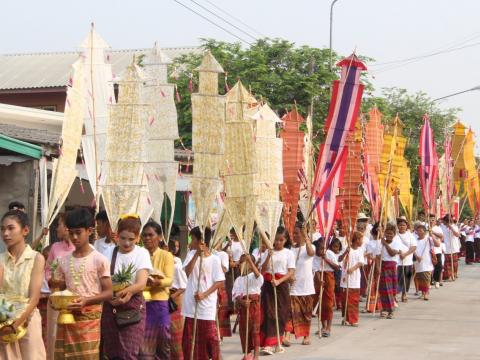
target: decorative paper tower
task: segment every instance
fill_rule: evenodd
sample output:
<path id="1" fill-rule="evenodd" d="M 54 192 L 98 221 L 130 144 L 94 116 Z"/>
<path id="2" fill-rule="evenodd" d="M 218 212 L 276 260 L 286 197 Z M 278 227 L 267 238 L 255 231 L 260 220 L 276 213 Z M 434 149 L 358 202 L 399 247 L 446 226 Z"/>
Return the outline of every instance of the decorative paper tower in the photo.
<path id="1" fill-rule="evenodd" d="M 174 159 L 174 141 L 179 138 L 178 132 L 177 113 L 174 98 L 174 85 L 169 83 L 167 79 L 168 64 L 172 62 L 156 43 L 154 47 L 147 55 L 144 64 L 147 81 L 145 87 L 145 99 L 147 103 L 152 105 L 152 112 L 146 123 L 146 129 L 147 141 L 145 149 L 146 157 L 145 172 L 148 185 L 149 197 L 153 210 L 153 218 L 160 223 L 162 210 L 167 208 L 167 202 L 165 194 L 170 202 L 170 218 L 168 222 L 166 217 L 163 224 L 166 240 L 168 241 L 175 209 L 175 200 L 178 171 L 178 164 Z M 165 211 L 165 218 L 168 213 Z"/>
<path id="2" fill-rule="evenodd" d="M 362 193 L 361 191 L 362 175 L 361 148 L 362 134 L 361 124 L 357 121 L 354 131 L 350 131 L 346 140 L 346 146 L 348 147 L 348 151 L 345 168 L 343 182 L 342 186 L 339 190 L 338 203 L 342 221 L 346 229 L 354 229 L 358 212 L 362 201 Z"/>
<path id="3" fill-rule="evenodd" d="M 282 212 L 283 204 L 279 199 L 279 185 L 283 183 L 282 140 L 276 136 L 276 125 L 282 121 L 277 115 L 266 103 L 251 117 L 254 121 L 255 133 L 255 144 L 257 164 L 257 172 L 255 176 L 255 193 L 257 196 L 257 202 L 256 215 L 258 220 L 262 222 L 263 229 L 267 230 L 272 240 L 275 235 L 280 219 Z"/>
<path id="4" fill-rule="evenodd" d="M 106 56 L 105 51 L 109 46 L 96 32 L 92 24 L 91 31 L 81 45 L 83 59 L 84 59 L 84 69 L 86 76 L 85 95 L 87 103 L 87 107 L 84 118 L 84 134 L 82 140 L 82 149 L 87 173 L 91 188 L 95 196 L 97 208 L 99 205 L 99 197 L 98 188 L 100 184 L 100 178 L 103 173 L 102 168 L 105 159 L 107 128 L 109 121 L 109 106 L 115 102 L 113 83 L 112 67 L 110 63 L 106 62 Z"/>
<path id="5" fill-rule="evenodd" d="M 220 170 L 223 164 L 225 136 L 225 96 L 218 95 L 218 74 L 225 72 L 210 52 L 206 52 L 201 64 L 196 70 L 199 72 L 199 92 L 192 94 L 192 146 L 194 154 L 194 163 L 192 181 L 192 197 L 195 204 L 195 224 L 203 228 L 209 224 L 209 218 L 214 201 L 221 188 Z"/>
<path id="6" fill-rule="evenodd" d="M 134 59 L 133 63 L 128 67 L 119 83 L 118 103 L 111 106 L 111 112 L 108 130 L 104 168 L 104 176 L 102 183 L 102 194 L 106 209 L 112 228 L 115 228 L 120 215 L 138 212 L 143 185 L 144 167 L 144 151 L 145 122 L 150 110 L 150 106 L 141 102 L 144 78 Z"/>
<path id="7" fill-rule="evenodd" d="M 381 121 L 382 115 L 375 106 L 369 113 L 369 120 L 365 126 L 364 162 L 364 186 L 366 197 L 372 208 L 372 216 L 375 221 L 379 221 L 381 206 L 381 199 L 379 189 L 379 182 L 378 175 L 380 172 L 380 157 L 382 152 L 383 146 L 384 127 Z"/>
<path id="8" fill-rule="evenodd" d="M 300 183 L 298 178 L 299 172 L 302 168 L 304 140 L 304 132 L 299 129 L 301 124 L 304 122 L 304 118 L 299 114 L 295 105 L 291 111 L 284 115 L 282 119 L 284 126 L 280 136 L 283 141 L 283 183 L 280 188 L 281 198 L 284 204 L 284 210 L 283 217 L 286 229 L 292 237 L 297 216 L 300 188 Z"/>

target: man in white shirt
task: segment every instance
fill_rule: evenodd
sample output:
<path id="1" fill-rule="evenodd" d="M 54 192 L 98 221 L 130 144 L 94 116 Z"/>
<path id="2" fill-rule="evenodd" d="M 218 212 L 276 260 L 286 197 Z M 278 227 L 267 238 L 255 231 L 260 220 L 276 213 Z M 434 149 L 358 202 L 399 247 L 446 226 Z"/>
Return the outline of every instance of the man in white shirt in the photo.
<path id="1" fill-rule="evenodd" d="M 191 246 L 192 250 L 188 253 L 183 266 L 188 278 L 183 300 L 182 314 L 185 318 L 183 338 L 183 352 L 186 357 L 190 357 L 191 349 L 191 339 L 193 335 L 195 311 L 197 307 L 197 321 L 196 340 L 194 344 L 194 359 L 208 359 L 219 360 L 220 356 L 219 341 L 216 324 L 217 300 L 217 291 L 224 284 L 225 276 L 221 265 L 221 261 L 219 257 L 210 254 L 208 246 L 211 238 L 211 231 L 207 228 L 205 229 L 204 240 L 199 227 L 194 227 L 190 233 L 192 239 Z"/>
<path id="2" fill-rule="evenodd" d="M 115 245 L 115 235 L 112 230 L 109 221 L 106 211 L 103 210 L 98 213 L 95 218 L 96 226 L 96 231 L 99 238 L 94 242 L 94 248 L 103 255 L 106 256 L 113 250 L 111 250 Z"/>
<path id="3" fill-rule="evenodd" d="M 408 220 L 403 216 L 397 219 L 397 224 L 398 232 L 396 236 L 401 242 L 403 247 L 401 256 L 400 254 L 397 270 L 398 292 L 402 294 L 402 302 L 407 302 L 407 294 L 410 288 L 411 281 L 413 276 L 413 253 L 415 252 L 417 245 L 417 241 L 413 234 L 408 229 Z"/>
<path id="4" fill-rule="evenodd" d="M 463 231 L 465 234 L 465 259 L 466 265 L 473 265 L 474 261 L 475 261 L 474 242 L 475 228 L 474 221 L 473 219 L 469 219 L 463 227 Z"/>
<path id="5" fill-rule="evenodd" d="M 454 281 L 457 276 L 458 264 L 458 254 L 460 251 L 460 242 L 459 238 L 460 234 L 458 227 L 454 224 L 449 214 L 446 214 L 442 220 L 441 228 L 444 236 L 445 253 L 445 261 L 443 275 L 444 280 L 451 279 L 449 280 Z"/>

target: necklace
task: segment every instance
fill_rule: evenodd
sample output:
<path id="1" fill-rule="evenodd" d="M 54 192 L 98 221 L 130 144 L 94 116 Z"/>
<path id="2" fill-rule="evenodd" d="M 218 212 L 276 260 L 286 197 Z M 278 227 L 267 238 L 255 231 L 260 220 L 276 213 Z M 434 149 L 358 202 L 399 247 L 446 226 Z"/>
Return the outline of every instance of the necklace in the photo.
<path id="1" fill-rule="evenodd" d="M 76 272 L 73 259 L 73 255 L 71 255 L 69 265 L 70 271 L 71 277 L 72 275 L 73 283 L 76 290 L 80 285 L 80 278 L 83 273 L 85 269 L 86 261 L 86 257 L 83 258 L 80 267 Z"/>

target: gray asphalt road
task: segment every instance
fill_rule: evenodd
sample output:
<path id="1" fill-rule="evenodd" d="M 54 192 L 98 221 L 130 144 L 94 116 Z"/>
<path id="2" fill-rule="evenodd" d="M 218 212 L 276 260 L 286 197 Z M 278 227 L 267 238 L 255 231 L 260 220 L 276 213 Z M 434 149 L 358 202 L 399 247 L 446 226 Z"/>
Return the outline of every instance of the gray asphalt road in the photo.
<path id="1" fill-rule="evenodd" d="M 432 288 L 429 302 L 417 299 L 413 293 L 409 294 L 409 303 L 400 304 L 394 320 L 380 319 L 377 315 L 374 319 L 371 314 L 361 314 L 360 326 L 356 328 L 340 326 L 340 314 L 336 312 L 331 337 L 327 339 L 312 338 L 312 346 L 301 346 L 300 340 L 296 342 L 282 354 L 260 357 L 266 359 L 314 359 L 337 360 L 368 359 L 397 360 L 450 359 L 461 360 L 480 359 L 478 344 L 480 340 L 480 263 L 472 266 L 461 266 L 459 279 L 453 283 L 447 283 L 438 290 Z M 223 360 L 242 359 L 240 342 L 237 334 L 232 338 L 226 338 L 222 346 Z M 312 332 L 317 330 L 317 322 L 314 318 Z"/>

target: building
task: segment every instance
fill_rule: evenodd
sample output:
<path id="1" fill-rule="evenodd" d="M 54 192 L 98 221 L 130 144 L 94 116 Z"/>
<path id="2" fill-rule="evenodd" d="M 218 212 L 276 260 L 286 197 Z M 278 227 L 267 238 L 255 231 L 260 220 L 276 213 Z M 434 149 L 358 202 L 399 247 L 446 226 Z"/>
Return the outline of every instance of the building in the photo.
<path id="1" fill-rule="evenodd" d="M 0 55 L 0 135 L 0 171 L 0 208 L 5 209 L 11 200 L 21 200 L 30 209 L 32 218 L 36 219 L 36 231 L 39 231 L 37 211 L 32 208 L 38 209 L 38 196 L 35 198 L 38 167 L 38 159 L 1 146 L 2 142 L 13 148 L 14 141 L 20 141 L 18 148 L 32 146 L 44 156 L 49 158 L 58 156 L 67 86 L 71 73 L 71 66 L 78 57 L 78 52 L 63 52 L 57 53 L 9 54 Z M 93 195 L 89 186 L 85 169 L 79 161 L 77 165 L 79 174 L 65 203 L 66 208 L 76 205 L 88 206 L 92 204 Z M 114 76 L 121 73 L 131 62 L 134 55 L 139 57 L 151 49 L 132 49 L 130 50 L 113 50 L 106 56 L 112 65 Z M 178 179 L 175 218 L 175 224 L 186 225 L 187 202 L 185 194 L 189 189 L 189 176 L 183 176 Z M 200 52 L 200 48 L 190 47 L 164 48 L 165 53 L 172 59 L 187 53 Z M 191 161 L 191 154 L 181 149 L 176 149 L 175 156 L 178 161 L 185 163 Z M 186 232 L 186 227 L 181 226 L 182 234 Z M 24 190 L 28 187 L 28 195 Z M 7 192 L 2 189 L 12 189 Z"/>

